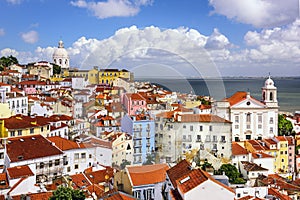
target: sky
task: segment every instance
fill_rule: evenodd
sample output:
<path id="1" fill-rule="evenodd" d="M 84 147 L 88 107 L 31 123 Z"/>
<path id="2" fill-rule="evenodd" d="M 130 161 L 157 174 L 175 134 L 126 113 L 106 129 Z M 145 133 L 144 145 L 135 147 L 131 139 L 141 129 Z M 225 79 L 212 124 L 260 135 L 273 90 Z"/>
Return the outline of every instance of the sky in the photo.
<path id="1" fill-rule="evenodd" d="M 299 0 L 184 0 L 71 0 L 0 0 L 0 57 L 12 55 L 18 58 L 20 64 L 26 64 L 31 62 L 46 61 L 52 62 L 52 55 L 58 45 L 58 41 L 62 40 L 70 58 L 71 67 L 82 69 L 90 69 L 95 66 L 102 68 L 124 68 L 135 72 L 140 76 L 171 76 L 194 77 L 239 76 L 267 76 L 270 72 L 271 76 L 300 76 L 300 33 Z"/>

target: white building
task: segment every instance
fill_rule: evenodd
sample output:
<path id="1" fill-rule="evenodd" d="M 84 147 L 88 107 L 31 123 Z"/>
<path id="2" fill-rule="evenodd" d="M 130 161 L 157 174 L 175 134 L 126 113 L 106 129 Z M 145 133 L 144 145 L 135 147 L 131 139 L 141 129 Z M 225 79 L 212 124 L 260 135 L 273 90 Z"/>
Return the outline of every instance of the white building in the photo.
<path id="1" fill-rule="evenodd" d="M 258 139 L 269 138 L 277 136 L 278 112 L 277 89 L 274 84 L 274 81 L 270 77 L 265 81 L 265 85 L 262 87 L 262 100 L 260 101 L 252 97 L 249 92 L 237 92 L 232 96 L 221 101 L 215 102 L 213 106 L 213 113 L 228 120 L 232 122 L 232 139 L 235 141 L 242 141 L 252 139 Z"/>
<path id="2" fill-rule="evenodd" d="M 205 114 L 185 114 L 187 113 L 177 114 L 172 111 L 169 112 L 163 113 L 156 115 L 156 129 L 157 137 L 156 137 L 158 152 L 161 158 L 165 158 L 167 162 L 174 162 L 178 159 L 183 157 L 185 153 L 195 149 L 199 150 L 201 159 L 207 159 L 212 163 L 214 158 L 224 159 L 230 159 L 231 155 L 231 122 L 215 115 Z"/>
<path id="3" fill-rule="evenodd" d="M 58 44 L 58 48 L 54 51 L 52 58 L 53 58 L 53 62 L 57 65 L 61 66 L 62 71 L 66 69 L 69 69 L 70 65 L 70 61 L 69 56 L 65 48 L 64 47 L 63 41 L 60 40 Z"/>

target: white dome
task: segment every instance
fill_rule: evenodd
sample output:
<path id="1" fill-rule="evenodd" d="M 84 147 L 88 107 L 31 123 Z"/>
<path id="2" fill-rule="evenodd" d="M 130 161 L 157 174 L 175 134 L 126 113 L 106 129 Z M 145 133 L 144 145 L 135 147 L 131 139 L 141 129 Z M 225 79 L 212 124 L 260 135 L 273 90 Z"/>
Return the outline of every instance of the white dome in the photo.
<path id="1" fill-rule="evenodd" d="M 269 77 L 265 82 L 265 88 L 275 88 L 274 83 L 274 82 L 270 77 L 269 75 Z"/>
<path id="2" fill-rule="evenodd" d="M 68 57 L 68 52 L 66 50 L 63 45 L 63 43 L 60 39 L 58 47 L 54 52 L 53 54 L 53 58 L 68 58 L 69 56 Z"/>

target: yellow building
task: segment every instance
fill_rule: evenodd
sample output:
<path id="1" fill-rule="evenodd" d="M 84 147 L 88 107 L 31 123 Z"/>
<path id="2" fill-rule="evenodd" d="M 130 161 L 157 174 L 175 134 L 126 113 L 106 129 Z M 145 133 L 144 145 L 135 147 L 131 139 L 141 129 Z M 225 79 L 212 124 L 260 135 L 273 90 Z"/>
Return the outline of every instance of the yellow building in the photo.
<path id="1" fill-rule="evenodd" d="M 133 80 L 133 75 L 129 71 L 122 69 L 123 70 L 115 69 L 100 69 L 99 71 L 98 67 L 94 67 L 93 69 L 89 70 L 83 70 L 73 69 L 69 71 L 69 76 L 72 77 L 83 77 L 87 79 L 90 84 L 112 84 L 114 80 L 118 79 L 116 78 L 121 78 Z"/>
<path id="2" fill-rule="evenodd" d="M 1 138 L 7 138 L 23 136 L 34 135 L 40 134 L 46 137 L 47 135 L 50 131 L 50 125 L 48 121 L 44 120 L 39 120 L 36 118 L 28 116 L 16 115 L 9 118 L 3 120 L 2 124 L 3 128 L 1 128 Z"/>
<path id="3" fill-rule="evenodd" d="M 272 155 L 274 158 L 274 172 L 277 173 L 284 173 L 288 171 L 288 140 L 283 136 L 278 136 L 278 137 L 271 139 L 265 139 L 260 141 L 256 140 L 248 140 L 244 142 L 245 149 L 250 152 L 252 153 L 257 152 L 263 152 L 267 154 Z"/>

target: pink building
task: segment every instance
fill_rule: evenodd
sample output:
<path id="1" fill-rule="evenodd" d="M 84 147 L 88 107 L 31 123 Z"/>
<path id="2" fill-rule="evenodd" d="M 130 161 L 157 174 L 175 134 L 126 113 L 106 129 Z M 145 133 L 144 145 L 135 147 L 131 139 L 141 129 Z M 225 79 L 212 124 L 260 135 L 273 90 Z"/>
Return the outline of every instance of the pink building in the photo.
<path id="1" fill-rule="evenodd" d="M 143 96 L 138 93 L 126 93 L 128 94 L 124 94 L 122 99 L 122 103 L 124 106 L 129 116 L 130 115 L 135 115 L 137 111 L 143 111 L 147 110 L 147 105 L 146 100 Z"/>

